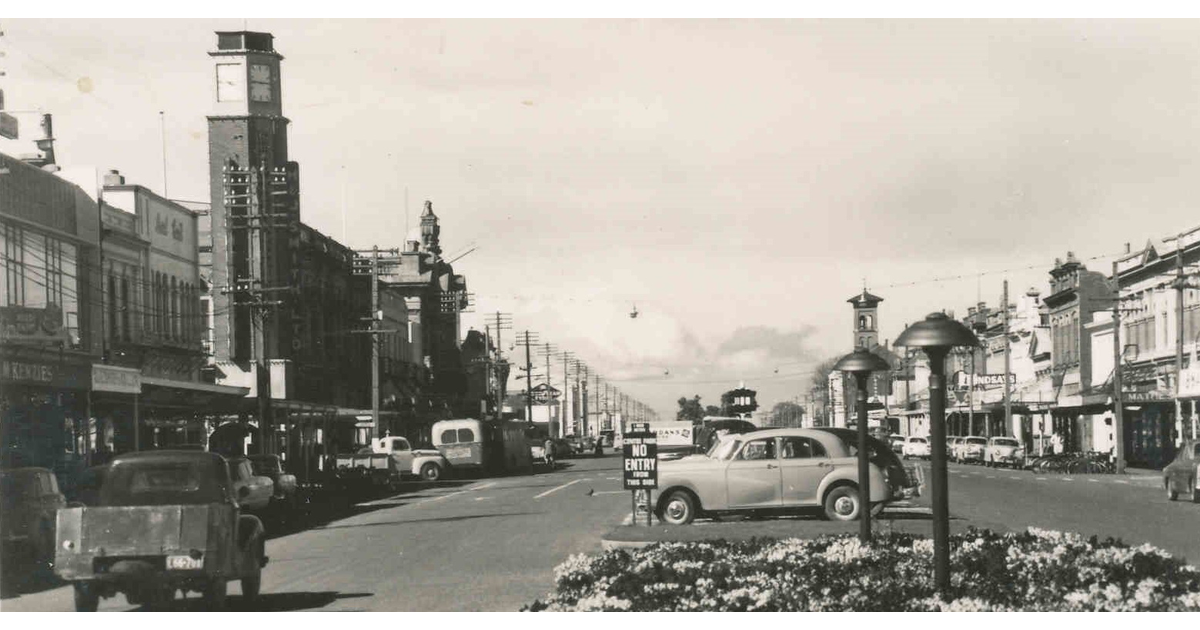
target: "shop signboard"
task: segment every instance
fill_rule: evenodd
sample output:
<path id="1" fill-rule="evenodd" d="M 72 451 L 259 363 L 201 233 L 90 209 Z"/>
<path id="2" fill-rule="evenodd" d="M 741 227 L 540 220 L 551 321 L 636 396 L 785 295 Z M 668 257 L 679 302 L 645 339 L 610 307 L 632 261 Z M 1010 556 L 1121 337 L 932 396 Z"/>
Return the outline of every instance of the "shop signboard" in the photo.
<path id="1" fill-rule="evenodd" d="M 1194 366 L 1182 371 L 1180 379 L 1180 397 L 1191 397 L 1200 396 L 1200 366 Z"/>
<path id="2" fill-rule="evenodd" d="M 33 342 L 38 343 L 67 341 L 67 330 L 63 325 L 63 312 L 57 305 L 51 304 L 43 307 L 8 306 L 0 308 L 0 342 Z"/>
<path id="3" fill-rule="evenodd" d="M 2 359 L 0 363 L 0 383 L 18 385 L 29 385 L 46 387 L 87 390 L 90 386 L 91 368 L 90 364 L 51 363 L 35 361 Z"/>
<path id="4" fill-rule="evenodd" d="M 551 403 L 559 399 L 561 392 L 548 384 L 543 383 L 536 386 L 531 389 L 531 395 L 532 399 L 535 404 L 546 404 Z"/>
<path id="5" fill-rule="evenodd" d="M 104 365 L 92 364 L 92 391 L 136 394 L 141 393 L 141 374 L 139 370 L 135 369 Z"/>
<path id="6" fill-rule="evenodd" d="M 1004 374 L 972 374 L 962 371 L 956 371 L 953 375 L 953 389 L 964 390 L 969 389 L 973 384 L 975 389 L 985 389 L 1004 386 L 1006 378 Z M 1009 373 L 1007 376 L 1008 385 L 1011 387 L 1016 385 L 1016 374 Z"/>

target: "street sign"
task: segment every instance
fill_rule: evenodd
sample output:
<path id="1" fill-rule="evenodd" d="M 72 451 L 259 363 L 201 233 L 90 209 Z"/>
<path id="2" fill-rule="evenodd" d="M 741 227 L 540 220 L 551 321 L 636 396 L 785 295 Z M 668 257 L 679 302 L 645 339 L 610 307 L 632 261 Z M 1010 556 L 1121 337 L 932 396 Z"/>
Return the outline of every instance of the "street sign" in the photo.
<path id="1" fill-rule="evenodd" d="M 624 488 L 630 490 L 652 489 L 657 487 L 657 439 L 655 434 L 649 430 L 648 423 L 632 423 L 630 432 L 625 434 L 623 440 L 623 454 Z"/>

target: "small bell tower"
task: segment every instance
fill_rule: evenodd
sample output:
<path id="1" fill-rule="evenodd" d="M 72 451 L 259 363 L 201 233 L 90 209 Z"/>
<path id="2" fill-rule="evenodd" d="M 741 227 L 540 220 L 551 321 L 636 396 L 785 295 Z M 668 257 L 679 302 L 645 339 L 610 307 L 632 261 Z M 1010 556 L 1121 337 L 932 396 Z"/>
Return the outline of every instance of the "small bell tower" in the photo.
<path id="1" fill-rule="evenodd" d="M 420 219 L 420 223 L 422 243 L 424 249 L 429 252 L 439 256 L 442 252 L 439 242 L 440 228 L 437 217 L 432 210 L 432 202 L 426 199 Z"/>
<path id="2" fill-rule="evenodd" d="M 877 307 L 883 298 L 870 294 L 864 286 L 862 293 L 846 300 L 853 305 L 854 313 L 853 344 L 855 348 L 862 348 L 870 350 L 878 345 L 878 322 Z"/>

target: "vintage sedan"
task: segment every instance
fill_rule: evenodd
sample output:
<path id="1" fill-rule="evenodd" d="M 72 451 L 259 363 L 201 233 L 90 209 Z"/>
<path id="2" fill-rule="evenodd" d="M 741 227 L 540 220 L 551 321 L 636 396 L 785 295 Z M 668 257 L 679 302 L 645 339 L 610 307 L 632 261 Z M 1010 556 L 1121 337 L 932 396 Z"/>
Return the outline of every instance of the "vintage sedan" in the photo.
<path id="1" fill-rule="evenodd" d="M 709 452 L 659 464 L 658 490 L 651 491 L 651 502 L 660 521 L 683 526 L 703 514 L 792 510 L 807 508 L 823 508 L 826 518 L 844 521 L 857 520 L 861 507 L 854 432 L 846 429 L 793 429 L 764 430 L 738 435 L 729 435 L 715 444 Z M 885 503 L 920 495 L 919 482 L 911 478 L 899 459 L 884 442 L 869 437 L 871 463 L 869 475 L 873 512 L 880 511 Z"/>
<path id="2" fill-rule="evenodd" d="M 960 463 L 973 462 L 984 462 L 984 451 L 988 443 L 988 439 L 981 436 L 965 436 L 955 446 L 954 459 Z"/>
<path id="3" fill-rule="evenodd" d="M 1025 450 L 1019 441 L 1012 437 L 999 436 L 988 439 L 985 451 L 985 464 L 990 467 L 1005 466 L 1016 468 L 1023 468 L 1025 464 Z"/>
<path id="4" fill-rule="evenodd" d="M 920 436 L 909 436 L 906 440 L 903 446 L 902 453 L 903 457 L 923 458 L 928 459 L 930 456 L 930 444 L 927 438 Z"/>
<path id="5" fill-rule="evenodd" d="M 270 505 L 274 492 L 274 484 L 269 477 L 255 474 L 251 461 L 245 457 L 227 457 L 234 491 L 238 496 L 241 508 L 245 511 L 255 513 L 265 512 Z M 242 488 L 246 488 L 248 492 L 242 492 Z"/>
<path id="6" fill-rule="evenodd" d="M 272 506 L 282 509 L 293 510 L 297 508 L 300 502 L 297 478 L 286 471 L 279 455 L 269 454 L 248 455 L 247 458 L 251 464 L 254 475 L 266 477 L 272 481 L 273 493 L 270 500 Z"/>
<path id="7" fill-rule="evenodd" d="M 1181 494 L 1195 503 L 1200 503 L 1200 440 L 1190 440 L 1180 448 L 1174 460 L 1163 469 L 1163 482 L 1169 500 L 1175 501 Z"/>
<path id="8" fill-rule="evenodd" d="M 65 496 L 60 492 L 55 475 L 51 470 L 45 468 L 28 467 L 0 471 L 0 536 L 3 542 L 3 556 L 6 560 L 24 555 L 37 564 L 47 563 L 53 559 L 54 551 L 55 522 L 57 510 L 66 506 Z"/>

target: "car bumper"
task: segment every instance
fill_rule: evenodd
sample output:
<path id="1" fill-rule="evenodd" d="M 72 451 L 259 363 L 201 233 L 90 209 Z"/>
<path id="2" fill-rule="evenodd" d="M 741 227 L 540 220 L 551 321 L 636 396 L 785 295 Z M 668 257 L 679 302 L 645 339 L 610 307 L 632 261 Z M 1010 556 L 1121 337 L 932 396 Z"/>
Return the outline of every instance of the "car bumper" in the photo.
<path id="1" fill-rule="evenodd" d="M 982 452 L 965 452 L 960 456 L 960 460 L 965 461 L 983 461 L 984 457 Z"/>

